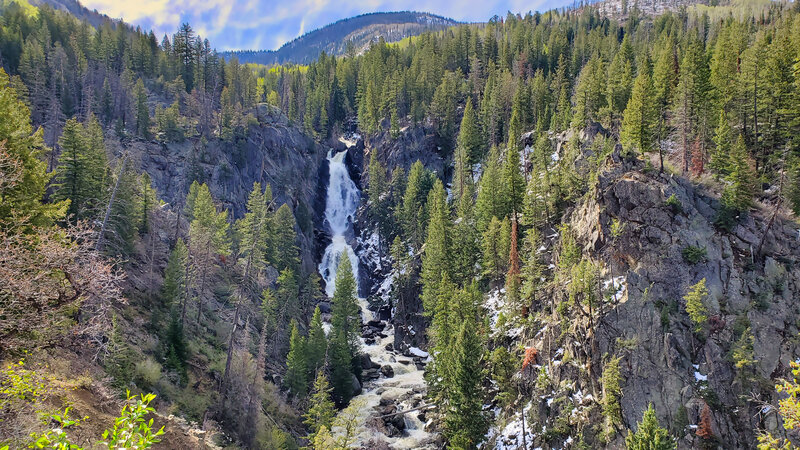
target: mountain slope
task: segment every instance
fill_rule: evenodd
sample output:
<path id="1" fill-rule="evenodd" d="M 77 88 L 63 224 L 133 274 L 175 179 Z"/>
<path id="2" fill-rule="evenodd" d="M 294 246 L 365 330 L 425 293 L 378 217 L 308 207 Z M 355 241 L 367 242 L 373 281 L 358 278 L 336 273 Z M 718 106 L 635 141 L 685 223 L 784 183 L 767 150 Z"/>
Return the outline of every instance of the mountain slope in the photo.
<path id="1" fill-rule="evenodd" d="M 80 20 L 88 21 L 92 26 L 97 27 L 107 20 L 111 20 L 107 15 L 99 13 L 97 10 L 91 10 L 82 5 L 78 0 L 30 0 L 30 4 L 37 7 L 44 5 L 50 5 L 53 9 L 69 13 Z"/>
<path id="2" fill-rule="evenodd" d="M 347 51 L 348 43 L 352 42 L 355 51 L 360 52 L 368 47 L 370 43 L 382 37 L 388 42 L 393 42 L 428 31 L 439 30 L 459 24 L 456 21 L 433 14 L 403 11 L 405 12 L 372 13 L 341 20 L 301 36 L 285 44 L 277 51 L 245 51 L 225 52 L 226 59 L 236 55 L 240 62 L 248 63 L 271 64 L 293 63 L 306 64 L 317 58 L 322 51 L 332 55 L 343 55 Z"/>

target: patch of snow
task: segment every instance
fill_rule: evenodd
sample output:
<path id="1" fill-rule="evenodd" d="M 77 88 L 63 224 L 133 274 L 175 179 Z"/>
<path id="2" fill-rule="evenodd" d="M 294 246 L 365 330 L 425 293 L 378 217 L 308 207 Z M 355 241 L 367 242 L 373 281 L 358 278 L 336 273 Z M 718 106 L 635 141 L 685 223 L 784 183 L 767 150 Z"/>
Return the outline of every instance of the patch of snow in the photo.
<path id="1" fill-rule="evenodd" d="M 619 276 L 603 281 L 603 290 L 606 291 L 612 290 L 613 292 L 611 294 L 614 298 L 618 300 L 624 295 L 626 288 L 626 276 Z"/>
<path id="2" fill-rule="evenodd" d="M 706 381 L 708 380 L 708 376 L 706 375 L 704 375 L 697 371 L 695 371 L 694 374 L 695 380 L 699 382 L 702 381 Z"/>
<path id="3" fill-rule="evenodd" d="M 429 355 L 429 353 L 422 350 L 416 347 L 412 347 L 408 350 L 412 355 L 417 356 L 423 358 L 427 358 Z"/>
<path id="4" fill-rule="evenodd" d="M 499 450 L 517 450 L 521 448 L 523 444 L 522 421 L 521 415 L 516 411 L 502 428 L 492 427 L 489 431 L 486 436 L 489 440 L 494 439 L 494 449 Z M 525 443 L 530 446 L 534 441 L 534 434 L 526 421 L 525 426 Z M 523 414 L 528 415 L 532 406 L 529 402 L 523 409 Z M 488 446 L 483 447 L 488 449 Z"/>

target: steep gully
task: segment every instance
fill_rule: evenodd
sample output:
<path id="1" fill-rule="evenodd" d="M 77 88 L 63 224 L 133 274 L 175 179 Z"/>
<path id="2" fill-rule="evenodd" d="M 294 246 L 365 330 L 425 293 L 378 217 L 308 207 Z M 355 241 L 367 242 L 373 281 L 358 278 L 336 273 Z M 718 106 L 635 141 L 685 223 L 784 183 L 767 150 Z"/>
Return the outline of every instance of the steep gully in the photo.
<path id="1" fill-rule="evenodd" d="M 360 407 L 356 442 L 364 447 L 375 448 L 380 443 L 393 449 L 417 449 L 434 448 L 435 436 L 425 431 L 423 398 L 426 389 L 420 357 L 427 357 L 426 353 L 414 348 L 406 355 L 396 353 L 394 347 L 394 327 L 390 319 L 388 323 L 379 319 L 369 310 L 367 301 L 360 292 L 358 300 L 361 308 L 362 321 L 367 339 L 362 338 L 363 390 L 353 401 Z M 336 270 L 341 256 L 346 255 L 350 259 L 356 281 L 360 281 L 358 256 L 351 245 L 354 239 L 354 222 L 361 197 L 358 188 L 349 175 L 345 161 L 347 151 L 336 152 L 332 149 L 328 155 L 329 171 L 330 175 L 325 208 L 325 223 L 331 234 L 331 241 L 325 250 L 318 268 L 325 283 L 326 294 L 332 298 L 335 287 Z M 341 139 L 348 148 L 354 146 L 353 142 Z"/>

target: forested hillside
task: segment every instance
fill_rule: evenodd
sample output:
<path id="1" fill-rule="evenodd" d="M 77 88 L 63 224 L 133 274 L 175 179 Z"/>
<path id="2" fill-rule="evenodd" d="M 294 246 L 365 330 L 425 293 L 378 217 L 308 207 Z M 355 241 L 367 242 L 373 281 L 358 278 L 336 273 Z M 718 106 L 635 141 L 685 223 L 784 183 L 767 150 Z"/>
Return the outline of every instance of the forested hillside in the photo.
<path id="1" fill-rule="evenodd" d="M 62 11 L 17 0 L 0 2 L 0 359 L 0 448 L 58 448 L 59 441 L 90 448 L 101 438 L 116 448 L 133 448 L 132 441 L 170 448 L 704 448 L 791 448 L 796 439 L 800 273 L 800 148 L 796 139 L 800 115 L 800 17 L 794 4 L 703 6 L 652 15 L 635 7 L 616 19 L 593 7 L 517 15 L 420 34 L 399 44 L 375 43 L 361 55 L 321 56 L 306 66 L 246 66 L 223 58 L 187 24 L 165 38 L 109 19 L 95 27 Z M 117 425 L 135 423 L 133 438 L 114 431 L 115 417 L 125 403 Z M 335 196 L 355 212 L 330 207 Z"/>
<path id="2" fill-rule="evenodd" d="M 351 55 L 361 53 L 373 43 L 382 39 L 387 42 L 396 42 L 406 38 L 428 32 L 441 30 L 459 23 L 441 16 L 425 13 L 404 11 L 399 12 L 371 13 L 341 20 L 305 34 L 283 45 L 277 50 L 272 51 L 262 50 L 248 50 L 225 52 L 225 57 L 236 57 L 243 63 L 251 63 L 268 65 L 277 64 L 307 64 L 313 61 L 323 52 L 333 56 L 344 56 L 347 52 Z"/>

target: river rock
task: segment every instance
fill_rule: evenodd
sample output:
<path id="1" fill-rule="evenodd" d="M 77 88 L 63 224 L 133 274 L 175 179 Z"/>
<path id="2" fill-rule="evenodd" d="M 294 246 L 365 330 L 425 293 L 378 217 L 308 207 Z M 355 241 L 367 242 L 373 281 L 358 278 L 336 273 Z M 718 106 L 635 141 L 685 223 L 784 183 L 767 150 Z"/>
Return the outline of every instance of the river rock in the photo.
<path id="1" fill-rule="evenodd" d="M 365 353 L 362 353 L 360 357 L 361 359 L 361 365 L 363 369 L 379 369 L 381 368 L 380 364 L 378 364 L 372 361 L 369 355 Z"/>
<path id="2" fill-rule="evenodd" d="M 319 309 L 322 314 L 330 314 L 332 311 L 332 307 L 330 302 L 328 301 L 320 301 L 318 304 Z"/>
<path id="3" fill-rule="evenodd" d="M 391 343 L 389 343 L 384 347 L 387 352 L 393 352 L 394 350 L 394 345 Z"/>
<path id="4" fill-rule="evenodd" d="M 383 365 L 380 370 L 381 372 L 386 378 L 390 378 L 394 377 L 394 369 L 389 365 Z"/>
<path id="5" fill-rule="evenodd" d="M 379 372 L 377 369 L 369 368 L 371 369 L 365 369 L 362 373 L 362 378 L 366 380 L 374 380 L 379 378 L 380 377 Z"/>
<path id="6" fill-rule="evenodd" d="M 351 379 L 353 390 L 353 396 L 361 394 L 362 390 L 362 386 L 360 381 L 358 379 L 354 374 L 351 375 L 352 379 Z"/>

